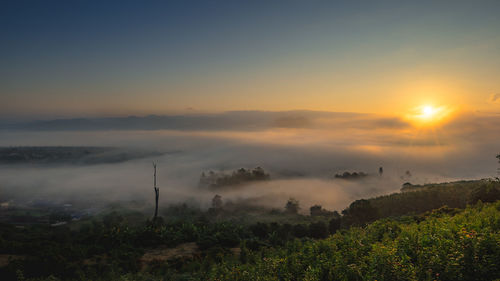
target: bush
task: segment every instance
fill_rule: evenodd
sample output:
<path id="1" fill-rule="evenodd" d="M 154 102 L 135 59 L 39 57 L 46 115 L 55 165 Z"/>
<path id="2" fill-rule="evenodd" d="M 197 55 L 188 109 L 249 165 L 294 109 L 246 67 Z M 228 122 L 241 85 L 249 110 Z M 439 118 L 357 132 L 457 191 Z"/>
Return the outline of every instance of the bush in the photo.
<path id="1" fill-rule="evenodd" d="M 322 238 L 326 238 L 328 235 L 328 229 L 325 223 L 323 222 L 317 222 L 315 223 L 311 223 L 309 227 L 309 231 L 310 237 L 318 239 Z"/>

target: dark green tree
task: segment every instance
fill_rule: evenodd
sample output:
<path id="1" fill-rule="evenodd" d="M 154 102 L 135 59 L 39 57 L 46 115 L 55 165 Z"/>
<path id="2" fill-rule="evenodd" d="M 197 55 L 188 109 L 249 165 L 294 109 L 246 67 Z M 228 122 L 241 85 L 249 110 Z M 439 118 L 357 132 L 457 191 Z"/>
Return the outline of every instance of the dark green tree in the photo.
<path id="1" fill-rule="evenodd" d="M 311 223 L 309 226 L 309 233 L 312 238 L 320 239 L 322 238 L 326 238 L 328 235 L 328 230 L 327 226 L 324 222 L 320 221 L 320 222 Z"/>
<path id="2" fill-rule="evenodd" d="M 348 208 L 342 211 L 343 216 L 344 214 L 343 220 L 348 226 L 353 225 L 363 225 L 369 222 L 376 220 L 378 217 L 378 210 L 372 206 L 369 200 L 361 199 L 362 200 L 357 200 L 352 203 Z"/>
<path id="3" fill-rule="evenodd" d="M 285 206 L 285 210 L 287 213 L 296 214 L 297 214 L 300 209 L 299 202 L 299 201 L 293 198 L 290 198 L 287 202 Z"/>
<path id="4" fill-rule="evenodd" d="M 494 202 L 500 199 L 500 190 L 497 183 L 493 182 L 489 182 L 481 185 L 472 191 L 469 198 L 469 202 L 467 203 L 474 204 L 479 200 L 485 203 L 489 203 Z"/>
<path id="5" fill-rule="evenodd" d="M 307 226 L 303 224 L 297 224 L 292 227 L 292 232 L 295 237 L 300 238 L 306 237 L 309 233 Z"/>
<path id="6" fill-rule="evenodd" d="M 328 230 L 330 234 L 334 234 L 336 231 L 340 229 L 341 225 L 341 218 L 340 214 L 336 211 L 334 211 L 332 216 L 334 217 L 329 221 Z"/>

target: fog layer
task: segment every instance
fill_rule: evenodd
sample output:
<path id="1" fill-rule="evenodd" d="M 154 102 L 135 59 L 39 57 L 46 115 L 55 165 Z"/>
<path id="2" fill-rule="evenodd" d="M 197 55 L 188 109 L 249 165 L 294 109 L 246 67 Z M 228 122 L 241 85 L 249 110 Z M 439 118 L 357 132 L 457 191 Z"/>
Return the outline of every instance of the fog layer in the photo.
<path id="1" fill-rule="evenodd" d="M 500 115 L 463 114 L 445 124 L 431 127 L 415 127 L 401 119 L 369 115 L 337 114 L 313 114 L 306 112 L 292 112 L 270 117 L 253 129 L 239 128 L 232 121 L 230 127 L 219 126 L 215 129 L 204 130 L 202 124 L 190 126 L 196 129 L 172 130 L 63 130 L 6 130 L 0 131 L 0 146 L 100 146 L 159 151 L 163 154 L 118 163 L 87 165 L 43 165 L 21 164 L 0 166 L 0 180 L 1 200 L 28 201 L 38 199 L 62 202 L 88 200 L 100 203 L 122 200 L 153 200 L 152 173 L 152 161 L 158 162 L 158 180 L 162 204 L 182 202 L 192 202 L 207 207 L 216 192 L 226 200 L 245 200 L 266 206 L 282 208 L 289 197 L 296 197 L 305 209 L 318 202 L 328 209 L 341 210 L 354 200 L 398 191 L 403 182 L 420 183 L 472 179 L 496 176 L 498 165 L 494 156 L 500 152 Z M 231 171 L 242 167 L 252 168 L 261 166 L 271 174 L 272 180 L 220 190 L 213 190 L 197 186 L 202 171 Z M 361 171 L 371 175 L 363 180 L 349 181 L 334 178 L 335 173 Z M 378 176 L 378 168 L 383 166 L 384 175 Z M 218 118 L 233 118 L 230 113 Z"/>

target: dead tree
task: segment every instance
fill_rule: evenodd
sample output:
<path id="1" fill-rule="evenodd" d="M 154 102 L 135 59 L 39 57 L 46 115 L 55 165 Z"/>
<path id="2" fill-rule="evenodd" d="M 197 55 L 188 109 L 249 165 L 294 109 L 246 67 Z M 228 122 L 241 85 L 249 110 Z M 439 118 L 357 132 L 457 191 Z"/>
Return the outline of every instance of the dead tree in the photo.
<path id="1" fill-rule="evenodd" d="M 158 211 L 158 207 L 159 193 L 159 189 L 156 184 L 156 163 L 153 162 L 154 172 L 154 182 L 155 200 L 155 211 L 153 220 L 155 220 L 157 219 Z"/>

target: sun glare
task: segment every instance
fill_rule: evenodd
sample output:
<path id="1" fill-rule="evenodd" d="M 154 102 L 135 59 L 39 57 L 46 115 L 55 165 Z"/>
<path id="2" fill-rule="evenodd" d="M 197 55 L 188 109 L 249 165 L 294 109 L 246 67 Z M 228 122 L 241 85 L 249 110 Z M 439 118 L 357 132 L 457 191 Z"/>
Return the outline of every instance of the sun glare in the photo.
<path id="1" fill-rule="evenodd" d="M 430 119 L 435 115 L 436 111 L 437 110 L 433 107 L 428 105 L 424 106 L 423 106 L 421 110 L 421 118 L 426 119 Z"/>
<path id="2" fill-rule="evenodd" d="M 414 108 L 413 113 L 409 115 L 409 119 L 414 123 L 418 125 L 424 125 L 426 126 L 431 125 L 435 125 L 441 123 L 449 117 L 451 111 L 448 107 L 442 106 L 436 106 L 426 104 L 428 105 L 422 105 Z"/>

